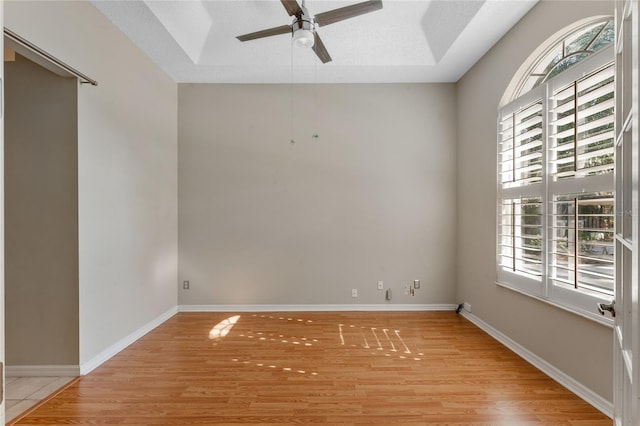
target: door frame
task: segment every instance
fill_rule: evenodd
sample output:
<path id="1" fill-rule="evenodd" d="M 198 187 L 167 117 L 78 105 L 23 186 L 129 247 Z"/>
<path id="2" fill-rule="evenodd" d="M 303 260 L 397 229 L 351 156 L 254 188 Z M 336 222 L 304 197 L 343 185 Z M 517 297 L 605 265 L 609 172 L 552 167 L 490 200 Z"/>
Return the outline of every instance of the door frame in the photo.
<path id="1" fill-rule="evenodd" d="M 638 180 L 640 176 L 640 136 L 639 103 L 640 83 L 638 65 L 640 41 L 638 0 L 621 0 L 615 2 L 616 36 L 616 130 L 615 146 L 616 164 L 616 298 L 616 314 L 613 340 L 614 372 L 614 422 L 616 426 L 634 426 L 640 424 L 640 329 L 638 300 L 639 296 L 640 260 L 640 196 Z"/>

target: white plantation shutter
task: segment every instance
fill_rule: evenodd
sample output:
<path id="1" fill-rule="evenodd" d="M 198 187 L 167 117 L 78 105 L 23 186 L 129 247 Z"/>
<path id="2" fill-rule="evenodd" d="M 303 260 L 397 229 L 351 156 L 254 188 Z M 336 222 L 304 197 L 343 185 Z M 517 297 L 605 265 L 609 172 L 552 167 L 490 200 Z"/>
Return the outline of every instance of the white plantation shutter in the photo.
<path id="1" fill-rule="evenodd" d="M 542 219 L 542 197 L 531 197 L 518 199 L 506 199 L 502 201 L 501 210 L 501 220 L 499 234 L 499 240 L 500 266 L 510 271 L 525 274 L 531 277 L 538 278 L 542 275 L 542 236 L 543 232 Z"/>
<path id="2" fill-rule="evenodd" d="M 578 69 L 549 84 L 549 175 L 546 195 L 549 205 L 548 280 L 552 290 L 561 291 L 568 289 L 600 297 L 611 297 L 614 291 L 614 182 L 613 178 L 614 162 L 614 65 L 607 62 L 592 66 L 589 72 Z"/>
<path id="3" fill-rule="evenodd" d="M 542 183 L 544 176 L 544 108 L 541 90 L 535 90 L 522 100 L 500 111 L 498 143 L 498 165 L 500 201 L 498 207 L 498 281 L 517 282 L 529 292 L 540 294 L 544 268 L 544 216 L 543 187 Z"/>
<path id="4" fill-rule="evenodd" d="M 542 121 L 542 101 L 539 100 L 518 111 L 503 116 L 500 125 L 500 176 L 502 185 L 507 188 L 526 185 L 542 181 Z"/>
<path id="5" fill-rule="evenodd" d="M 497 278 L 499 283 L 584 313 L 593 311 L 594 301 L 613 295 L 614 245 L 613 175 L 614 161 L 614 72 L 611 49 L 607 49 L 574 66 L 502 108 L 498 116 L 498 171 L 497 242 Z"/>
<path id="6" fill-rule="evenodd" d="M 513 114 L 509 114 L 500 121 L 499 126 L 499 143 L 498 147 L 499 181 L 501 185 L 509 185 L 514 179 L 514 139 L 513 141 L 514 118 Z"/>
<path id="7" fill-rule="evenodd" d="M 614 149 L 614 70 L 613 63 L 574 82 L 552 94 L 550 112 L 550 163 L 554 180 L 560 179 L 612 173 L 614 165 L 613 157 Z"/>
<path id="8" fill-rule="evenodd" d="M 587 193 L 560 195 L 554 197 L 551 210 L 552 246 L 550 250 L 550 279 L 557 285 L 601 293 L 608 295 L 612 294 L 614 282 L 614 205 L 613 192 Z"/>

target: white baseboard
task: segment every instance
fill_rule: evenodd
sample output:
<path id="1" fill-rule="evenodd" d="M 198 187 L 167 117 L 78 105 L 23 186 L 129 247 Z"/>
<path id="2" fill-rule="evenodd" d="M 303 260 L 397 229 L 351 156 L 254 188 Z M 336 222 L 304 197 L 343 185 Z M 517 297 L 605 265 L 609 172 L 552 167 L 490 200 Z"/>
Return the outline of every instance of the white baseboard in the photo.
<path id="1" fill-rule="evenodd" d="M 101 352 L 90 360 L 80 365 L 80 374 L 85 375 L 93 370 L 149 332 L 173 316 L 177 313 L 177 308 L 175 306 L 141 327 L 137 330 L 112 345 Z"/>
<path id="2" fill-rule="evenodd" d="M 596 393 L 543 359 L 528 350 L 504 334 L 474 315 L 464 310 L 459 313 L 471 322 L 541 371 L 575 394 L 609 417 L 613 419 L 613 403 L 607 400 Z"/>
<path id="3" fill-rule="evenodd" d="M 67 377 L 74 377 L 80 375 L 80 367 L 77 365 L 6 365 L 5 377 L 48 377 L 52 376 Z"/>
<path id="4" fill-rule="evenodd" d="M 315 304 L 311 305 L 178 305 L 178 312 L 315 312 L 364 311 L 452 311 L 456 309 L 458 305 L 452 304 L 368 304 L 346 305 L 328 305 Z"/>

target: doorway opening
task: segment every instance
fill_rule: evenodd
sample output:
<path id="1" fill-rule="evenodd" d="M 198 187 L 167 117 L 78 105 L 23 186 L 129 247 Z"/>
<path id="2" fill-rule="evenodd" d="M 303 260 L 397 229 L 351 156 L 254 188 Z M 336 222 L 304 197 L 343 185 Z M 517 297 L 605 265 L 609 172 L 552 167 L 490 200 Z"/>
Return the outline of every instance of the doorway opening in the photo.
<path id="1" fill-rule="evenodd" d="M 5 175 L 5 351 L 7 384 L 6 395 L 6 419 L 10 421 L 71 380 L 79 374 L 78 190 L 77 79 L 58 75 L 11 49 L 5 49 Z"/>

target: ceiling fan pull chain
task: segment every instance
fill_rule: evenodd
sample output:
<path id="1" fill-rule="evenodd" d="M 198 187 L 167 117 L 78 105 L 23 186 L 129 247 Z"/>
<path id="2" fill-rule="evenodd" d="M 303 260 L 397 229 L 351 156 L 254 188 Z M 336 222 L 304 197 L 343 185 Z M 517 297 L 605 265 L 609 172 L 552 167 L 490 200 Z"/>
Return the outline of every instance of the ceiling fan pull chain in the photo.
<path id="1" fill-rule="evenodd" d="M 290 76 L 291 77 L 290 84 L 290 144 L 293 145 L 295 144 L 294 129 L 294 60 L 293 45 L 294 43 L 292 39 L 291 43 L 292 47 L 290 50 L 291 67 Z"/>

